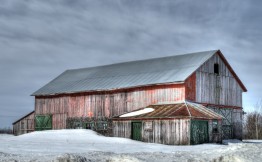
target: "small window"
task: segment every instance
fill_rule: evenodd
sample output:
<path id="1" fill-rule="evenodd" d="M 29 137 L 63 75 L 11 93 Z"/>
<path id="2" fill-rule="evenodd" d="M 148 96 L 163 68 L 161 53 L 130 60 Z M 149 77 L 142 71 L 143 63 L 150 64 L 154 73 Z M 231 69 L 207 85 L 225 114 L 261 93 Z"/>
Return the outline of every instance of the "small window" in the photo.
<path id="1" fill-rule="evenodd" d="M 218 121 L 217 120 L 214 120 L 212 121 L 213 133 L 218 133 Z"/>
<path id="2" fill-rule="evenodd" d="M 214 73 L 218 75 L 219 75 L 219 64 L 215 63 L 217 64 L 214 64 Z"/>
<path id="3" fill-rule="evenodd" d="M 93 122 L 87 122 L 86 121 L 85 126 L 86 129 L 90 129 L 94 130 L 95 126 L 95 123 Z"/>

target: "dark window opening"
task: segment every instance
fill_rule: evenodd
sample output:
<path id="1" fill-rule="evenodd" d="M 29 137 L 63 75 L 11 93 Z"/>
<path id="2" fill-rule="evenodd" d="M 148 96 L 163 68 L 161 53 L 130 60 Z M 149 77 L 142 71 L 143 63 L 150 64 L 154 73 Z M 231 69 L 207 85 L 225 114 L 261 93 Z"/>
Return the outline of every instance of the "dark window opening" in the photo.
<path id="1" fill-rule="evenodd" d="M 86 122 L 85 127 L 85 129 L 89 129 L 94 130 L 95 126 L 95 123 L 93 122 Z"/>
<path id="2" fill-rule="evenodd" d="M 218 75 L 219 75 L 219 64 L 215 63 L 217 64 L 214 64 L 214 73 Z"/>
<path id="3" fill-rule="evenodd" d="M 82 123 L 80 122 L 74 122 L 74 129 L 80 129 L 82 127 Z"/>

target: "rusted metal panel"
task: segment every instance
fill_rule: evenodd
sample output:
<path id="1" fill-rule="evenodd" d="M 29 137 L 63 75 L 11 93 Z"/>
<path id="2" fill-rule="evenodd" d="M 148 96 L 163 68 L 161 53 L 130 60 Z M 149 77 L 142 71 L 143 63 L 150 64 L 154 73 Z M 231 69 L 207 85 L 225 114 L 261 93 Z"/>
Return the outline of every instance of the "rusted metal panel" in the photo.
<path id="1" fill-rule="evenodd" d="M 144 119 L 148 118 L 155 119 L 160 118 L 158 119 L 169 118 L 183 118 L 202 119 L 215 119 L 222 120 L 222 116 L 213 111 L 208 109 L 202 105 L 186 101 L 174 104 L 159 104 L 146 106 L 154 109 L 154 111 L 147 113 L 129 117 L 116 117 L 112 119 L 117 120 L 127 120 L 140 119 Z M 142 109 L 137 109 L 140 110 L 145 108 L 140 108 Z"/>
<path id="2" fill-rule="evenodd" d="M 237 106 L 242 107 L 242 93 L 243 91 L 241 86 L 238 81 L 232 73 L 232 72 L 218 54 L 217 54 L 213 56 L 199 68 L 196 72 L 196 101 L 202 103 L 216 104 L 218 105 Z M 214 73 L 214 66 L 215 62 L 219 64 L 219 75 L 218 75 Z"/>
<path id="3" fill-rule="evenodd" d="M 14 135 L 19 135 L 32 132 L 34 131 L 34 121 L 35 113 L 34 111 L 30 113 L 13 123 L 13 131 Z"/>

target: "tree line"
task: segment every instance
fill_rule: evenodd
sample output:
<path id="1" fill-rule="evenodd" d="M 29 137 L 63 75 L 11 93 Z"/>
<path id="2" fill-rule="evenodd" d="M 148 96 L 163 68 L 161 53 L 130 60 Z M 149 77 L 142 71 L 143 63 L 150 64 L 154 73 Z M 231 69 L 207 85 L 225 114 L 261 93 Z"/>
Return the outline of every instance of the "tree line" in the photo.
<path id="1" fill-rule="evenodd" d="M 13 134 L 13 130 L 9 127 L 7 128 L 0 128 L 0 134 Z"/>

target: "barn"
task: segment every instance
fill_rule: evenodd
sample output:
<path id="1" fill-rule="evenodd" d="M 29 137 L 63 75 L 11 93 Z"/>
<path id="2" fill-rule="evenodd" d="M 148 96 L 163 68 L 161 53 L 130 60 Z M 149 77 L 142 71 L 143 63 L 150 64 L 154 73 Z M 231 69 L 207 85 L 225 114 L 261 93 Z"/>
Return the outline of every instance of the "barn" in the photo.
<path id="1" fill-rule="evenodd" d="M 195 117 L 185 116 L 182 117 L 189 120 L 188 127 L 196 120 L 203 118 L 209 123 L 214 120 L 221 123 L 221 138 L 226 139 L 235 138 L 242 139 L 242 121 L 243 117 L 242 98 L 242 92 L 247 92 L 246 88 L 232 68 L 220 50 L 214 50 L 212 51 L 207 51 L 145 60 L 141 60 L 87 68 L 67 70 L 50 82 L 32 94 L 35 98 L 35 127 L 37 130 L 75 128 L 87 128 L 103 130 L 111 130 L 112 135 L 121 137 L 132 138 L 131 134 L 127 136 L 122 136 L 123 130 L 116 125 L 124 121 L 129 122 L 133 120 L 132 118 L 124 119 L 119 116 L 156 104 L 171 104 L 179 102 L 183 102 L 202 105 L 214 115 L 204 117 L 200 115 Z M 152 122 L 159 120 L 172 118 L 172 120 L 178 120 L 180 116 L 162 117 L 156 116 Z M 166 143 L 151 138 L 143 141 L 162 143 Z M 189 144 L 188 139 L 187 142 L 178 143 L 173 141 L 169 144 Z M 141 122 L 149 120 L 146 113 Z M 127 134 L 131 131 L 132 127 L 128 127 Z M 174 129 L 172 125 L 167 131 Z M 209 139 L 213 138 L 210 132 Z M 209 132 L 214 129 L 210 127 Z M 195 107 L 194 110 L 200 110 Z M 115 129 L 119 130 L 118 134 Z M 145 138 L 141 136 L 141 140 Z M 219 115 L 223 117 L 222 120 Z"/>

